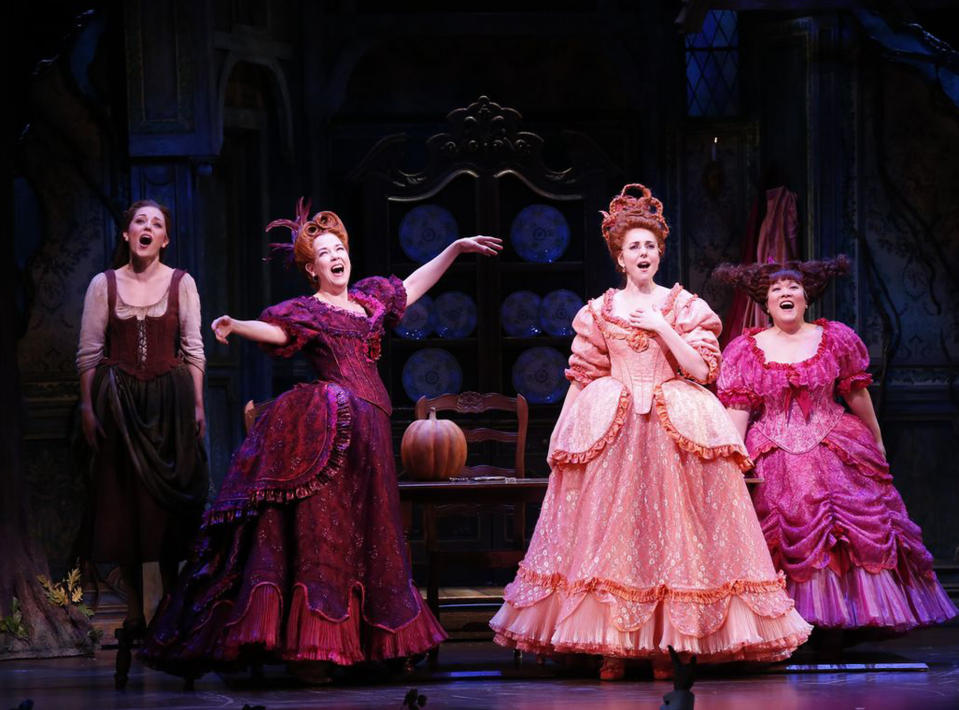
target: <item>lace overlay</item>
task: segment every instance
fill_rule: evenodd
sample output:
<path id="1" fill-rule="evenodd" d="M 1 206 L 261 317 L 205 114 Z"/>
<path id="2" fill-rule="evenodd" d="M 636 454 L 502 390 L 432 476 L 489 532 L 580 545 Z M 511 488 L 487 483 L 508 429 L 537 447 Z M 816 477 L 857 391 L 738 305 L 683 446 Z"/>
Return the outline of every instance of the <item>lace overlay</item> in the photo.
<path id="1" fill-rule="evenodd" d="M 505 603 L 491 622 L 500 644 L 543 652 L 579 652 L 660 657 L 668 645 L 713 661 L 737 658 L 772 659 L 787 655 L 808 636 L 809 626 L 797 615 L 770 558 L 740 470 L 746 451 L 713 394 L 681 379 L 655 337 L 629 339 L 623 323 L 606 317 L 593 301 L 574 318 L 575 332 L 570 371 L 602 386 L 583 388 L 569 411 L 594 420 L 588 424 L 558 421 L 552 473 L 540 517 L 518 576 L 504 591 Z M 719 363 L 717 318 L 700 299 L 675 286 L 666 310 L 669 321 L 687 341 L 694 340 Z M 667 382 L 678 397 L 675 407 L 660 393 Z M 636 407 L 637 398 L 646 398 L 650 405 Z"/>

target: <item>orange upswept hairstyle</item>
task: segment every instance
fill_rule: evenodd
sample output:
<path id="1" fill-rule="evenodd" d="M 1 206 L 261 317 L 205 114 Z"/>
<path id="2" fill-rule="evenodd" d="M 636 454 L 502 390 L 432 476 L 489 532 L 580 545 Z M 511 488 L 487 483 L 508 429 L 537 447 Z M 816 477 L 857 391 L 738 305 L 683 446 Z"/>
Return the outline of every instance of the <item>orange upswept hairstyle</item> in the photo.
<path id="1" fill-rule="evenodd" d="M 618 264 L 618 257 L 621 252 L 624 236 L 630 229 L 639 228 L 647 229 L 655 235 L 660 254 L 664 253 L 666 240 L 670 231 L 664 216 L 662 202 L 654 197 L 649 189 L 641 184 L 633 183 L 625 185 L 619 194 L 614 197 L 610 203 L 608 212 L 602 211 L 602 233 L 614 263 Z M 628 193 L 632 190 L 639 191 L 640 197 Z"/>
<path id="2" fill-rule="evenodd" d="M 312 264 L 315 259 L 314 241 L 317 236 L 326 233 L 333 233 L 349 251 L 349 240 L 348 233 L 341 219 L 333 211 L 323 211 L 316 213 L 310 220 L 308 216 L 311 204 L 306 198 L 302 197 L 298 200 L 294 219 L 277 219 L 267 225 L 266 232 L 278 227 L 287 227 L 292 231 L 291 243 L 270 243 L 271 248 L 278 252 L 284 252 L 288 261 L 293 263 L 300 272 L 311 284 L 315 284 L 315 279 L 306 269 L 306 264 Z"/>

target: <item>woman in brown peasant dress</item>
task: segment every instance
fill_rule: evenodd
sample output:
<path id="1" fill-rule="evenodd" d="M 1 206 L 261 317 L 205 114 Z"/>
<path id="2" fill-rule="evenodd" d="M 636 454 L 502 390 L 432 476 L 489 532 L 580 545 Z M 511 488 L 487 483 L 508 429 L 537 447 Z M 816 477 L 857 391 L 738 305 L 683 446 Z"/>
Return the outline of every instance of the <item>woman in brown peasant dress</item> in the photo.
<path id="1" fill-rule="evenodd" d="M 95 275 L 85 297 L 77 362 L 81 385 L 81 413 L 84 438 L 91 448 L 94 491 L 90 557 L 93 561 L 118 563 L 129 593 L 123 631 L 131 638 L 141 635 L 145 627 L 140 564 L 158 560 L 164 591 L 171 589 L 178 561 L 185 557 L 200 520 L 208 489 L 208 474 L 202 440 L 205 424 L 202 386 L 205 362 L 199 329 L 200 309 L 195 283 L 187 272 L 164 265 L 160 259 L 168 243 L 168 209 L 150 200 L 134 203 L 124 214 L 123 238 L 129 255 L 124 266 Z"/>

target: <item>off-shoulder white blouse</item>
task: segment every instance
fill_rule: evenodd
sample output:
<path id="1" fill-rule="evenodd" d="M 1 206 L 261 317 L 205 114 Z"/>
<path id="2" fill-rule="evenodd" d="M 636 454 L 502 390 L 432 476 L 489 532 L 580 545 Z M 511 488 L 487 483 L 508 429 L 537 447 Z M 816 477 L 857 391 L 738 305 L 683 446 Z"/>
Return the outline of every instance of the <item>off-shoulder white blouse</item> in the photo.
<path id="1" fill-rule="evenodd" d="M 108 285 L 105 273 L 101 272 L 92 279 L 85 295 L 78 350 L 76 360 L 78 372 L 82 373 L 97 366 L 104 357 L 104 348 L 108 315 Z M 180 349 L 186 362 L 202 370 L 206 367 L 200 328 L 201 314 L 199 297 L 195 282 L 189 273 L 185 273 L 179 282 L 178 310 L 180 337 Z M 166 312 L 169 292 L 168 288 L 161 299 L 154 304 L 140 307 L 126 304 L 117 292 L 116 315 L 121 318 L 138 318 L 162 316 Z"/>

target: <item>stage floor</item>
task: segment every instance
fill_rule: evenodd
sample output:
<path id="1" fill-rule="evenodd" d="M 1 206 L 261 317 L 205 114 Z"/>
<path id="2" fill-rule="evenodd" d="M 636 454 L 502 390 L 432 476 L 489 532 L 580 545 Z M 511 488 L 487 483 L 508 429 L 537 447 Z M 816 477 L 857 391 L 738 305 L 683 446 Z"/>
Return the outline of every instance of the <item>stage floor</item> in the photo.
<path id="1" fill-rule="evenodd" d="M 34 710 L 87 710 L 165 708 L 172 710 L 219 708 L 240 710 L 244 705 L 263 706 L 268 710 L 320 708 L 401 708 L 407 691 L 416 687 L 427 699 L 425 710 L 452 708 L 531 710 L 601 708 L 605 710 L 659 708 L 663 694 L 673 689 L 671 682 L 648 680 L 638 668 L 626 682 L 602 683 L 593 678 L 568 676 L 555 662 L 539 663 L 527 656 L 516 666 L 511 653 L 488 642 L 451 642 L 442 647 L 437 670 L 430 671 L 424 662 L 411 677 L 387 678 L 382 671 L 344 675 L 328 686 L 307 687 L 286 675 L 283 667 L 267 667 L 264 678 L 255 682 L 245 675 L 221 676 L 210 674 L 197 681 L 194 692 L 183 691 L 180 679 L 147 669 L 135 662 L 126 691 L 113 690 L 113 650 L 101 650 L 95 657 L 0 662 L 0 710 L 9 710 L 28 697 L 34 701 Z M 745 710 L 749 708 L 780 710 L 900 710 L 954 710 L 959 707 L 959 625 L 919 631 L 899 639 L 857 646 L 847 652 L 845 660 L 852 664 L 926 664 L 929 670 L 790 672 L 782 667 L 759 673 L 726 668 L 704 669 L 694 687 L 696 710 Z M 790 663 L 809 663 L 812 659 L 802 653 Z"/>

